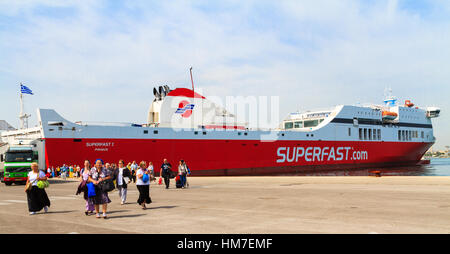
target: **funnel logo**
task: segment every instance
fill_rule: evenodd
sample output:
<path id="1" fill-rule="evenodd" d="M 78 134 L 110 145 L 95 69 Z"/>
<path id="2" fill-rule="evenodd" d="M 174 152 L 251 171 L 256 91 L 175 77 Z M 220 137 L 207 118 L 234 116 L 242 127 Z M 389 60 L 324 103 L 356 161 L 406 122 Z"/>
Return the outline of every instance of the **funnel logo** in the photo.
<path id="1" fill-rule="evenodd" d="M 190 104 L 188 101 L 184 100 L 180 102 L 178 108 L 175 113 L 177 114 L 181 114 L 182 117 L 187 118 L 191 116 L 192 112 L 193 109 L 195 105 L 194 104 Z"/>

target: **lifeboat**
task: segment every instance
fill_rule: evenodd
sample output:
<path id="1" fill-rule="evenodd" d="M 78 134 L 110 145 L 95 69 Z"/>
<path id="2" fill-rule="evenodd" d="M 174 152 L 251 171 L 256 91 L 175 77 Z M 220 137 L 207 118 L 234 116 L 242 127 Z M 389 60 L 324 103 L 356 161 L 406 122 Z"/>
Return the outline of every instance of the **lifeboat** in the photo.
<path id="1" fill-rule="evenodd" d="M 409 100 L 405 100 L 405 105 L 406 107 L 410 107 L 410 108 L 414 106 L 414 104 Z"/>
<path id="2" fill-rule="evenodd" d="M 383 111 L 382 114 L 382 119 L 385 120 L 395 120 L 398 116 L 398 114 L 394 112 L 387 111 Z"/>

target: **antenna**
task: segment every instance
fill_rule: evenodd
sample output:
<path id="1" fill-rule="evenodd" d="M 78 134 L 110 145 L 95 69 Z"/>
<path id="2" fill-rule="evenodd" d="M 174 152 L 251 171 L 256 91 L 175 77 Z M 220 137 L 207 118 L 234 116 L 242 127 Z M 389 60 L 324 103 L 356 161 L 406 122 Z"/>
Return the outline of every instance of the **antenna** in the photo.
<path id="1" fill-rule="evenodd" d="M 194 68 L 190 67 L 190 73 L 192 86 L 192 90 L 195 91 L 194 89 L 194 85 L 192 71 L 192 69 Z"/>

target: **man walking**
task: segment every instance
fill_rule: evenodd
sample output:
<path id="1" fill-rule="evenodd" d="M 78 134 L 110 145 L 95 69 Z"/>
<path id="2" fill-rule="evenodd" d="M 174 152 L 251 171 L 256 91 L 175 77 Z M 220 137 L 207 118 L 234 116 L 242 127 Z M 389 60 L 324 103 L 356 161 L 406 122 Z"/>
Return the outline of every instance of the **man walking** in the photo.
<path id="1" fill-rule="evenodd" d="M 172 167 L 170 163 L 168 163 L 167 159 L 164 159 L 164 161 L 162 165 L 161 164 L 160 177 L 164 177 L 165 186 L 166 184 L 166 189 L 170 188 L 169 187 L 171 175 L 171 169 Z"/>

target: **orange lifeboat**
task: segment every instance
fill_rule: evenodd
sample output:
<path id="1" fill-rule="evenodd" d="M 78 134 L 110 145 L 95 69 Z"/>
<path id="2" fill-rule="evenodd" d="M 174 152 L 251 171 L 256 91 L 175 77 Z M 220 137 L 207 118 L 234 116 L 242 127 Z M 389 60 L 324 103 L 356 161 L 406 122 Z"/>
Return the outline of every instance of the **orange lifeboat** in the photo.
<path id="1" fill-rule="evenodd" d="M 383 111 L 382 114 L 382 119 L 385 120 L 393 120 L 397 118 L 398 116 L 398 114 L 394 112 L 387 111 Z"/>
<path id="2" fill-rule="evenodd" d="M 414 106 L 414 104 L 409 100 L 405 100 L 405 105 L 406 107 L 410 107 L 410 108 Z"/>

